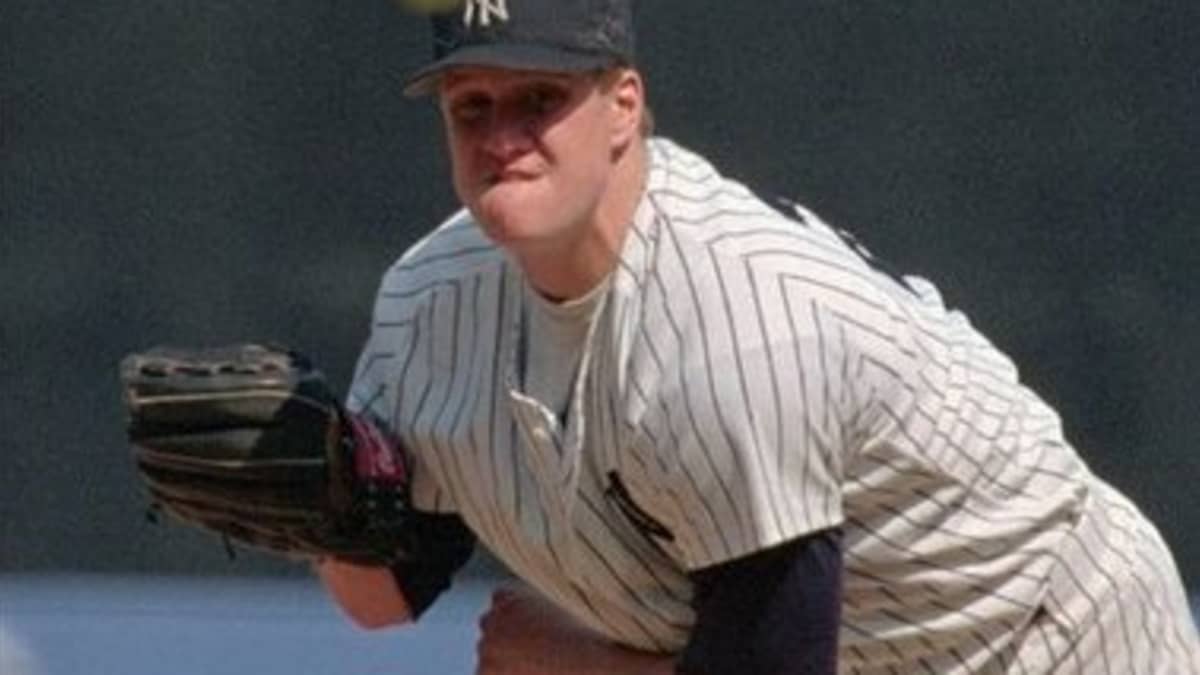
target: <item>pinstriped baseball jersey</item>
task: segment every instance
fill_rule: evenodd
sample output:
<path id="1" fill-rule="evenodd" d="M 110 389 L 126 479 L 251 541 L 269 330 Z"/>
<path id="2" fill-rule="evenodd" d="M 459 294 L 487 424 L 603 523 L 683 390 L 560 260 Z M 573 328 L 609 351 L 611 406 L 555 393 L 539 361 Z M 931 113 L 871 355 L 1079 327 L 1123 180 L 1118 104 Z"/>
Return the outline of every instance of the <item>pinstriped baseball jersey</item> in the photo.
<path id="1" fill-rule="evenodd" d="M 681 650 L 693 619 L 688 571 L 734 559 L 814 531 L 839 526 L 845 530 L 845 588 L 840 661 L 842 672 L 1039 672 L 1108 655 L 1106 672 L 1182 672 L 1197 665 L 1195 629 L 1188 624 L 1177 572 L 1152 527 L 1090 472 L 1065 441 L 1057 415 L 1019 382 L 1014 366 L 923 280 L 886 273 L 860 246 L 796 205 L 780 211 L 716 172 L 705 160 L 664 139 L 653 139 L 647 187 L 603 296 L 581 341 L 565 415 L 525 392 L 523 363 L 528 363 L 530 291 L 519 268 L 460 212 L 408 251 L 385 275 L 379 291 L 372 330 L 357 369 L 349 405 L 383 421 L 413 454 L 415 499 L 421 508 L 459 513 L 486 546 L 519 575 L 597 630 L 627 645 L 665 652 Z M 1103 602 L 1144 603 L 1153 598 L 1163 628 L 1152 635 L 1095 634 Z M 1118 653 L 1135 654 L 1139 669 L 1114 669 Z M 1136 552 L 1114 542 L 1141 541 Z"/>

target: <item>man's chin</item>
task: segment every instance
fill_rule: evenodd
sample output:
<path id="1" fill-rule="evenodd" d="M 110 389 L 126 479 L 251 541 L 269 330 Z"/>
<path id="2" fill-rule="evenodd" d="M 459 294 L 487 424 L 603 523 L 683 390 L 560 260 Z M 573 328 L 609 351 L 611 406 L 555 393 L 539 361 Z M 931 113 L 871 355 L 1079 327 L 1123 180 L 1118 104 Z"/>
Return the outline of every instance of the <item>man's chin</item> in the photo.
<path id="1" fill-rule="evenodd" d="M 533 231 L 534 226 L 530 221 L 529 212 L 517 210 L 490 208 L 480 208 L 472 211 L 473 215 L 486 235 L 495 243 L 502 246 L 512 244 L 535 235 Z"/>
<path id="2" fill-rule="evenodd" d="M 498 194 L 493 193 L 487 195 L 477 203 L 472 213 L 485 229 L 496 238 L 505 239 L 520 238 L 534 234 L 532 230 L 537 228 L 535 221 L 540 214 L 544 214 L 546 209 L 537 205 L 536 201 L 514 193 Z"/>

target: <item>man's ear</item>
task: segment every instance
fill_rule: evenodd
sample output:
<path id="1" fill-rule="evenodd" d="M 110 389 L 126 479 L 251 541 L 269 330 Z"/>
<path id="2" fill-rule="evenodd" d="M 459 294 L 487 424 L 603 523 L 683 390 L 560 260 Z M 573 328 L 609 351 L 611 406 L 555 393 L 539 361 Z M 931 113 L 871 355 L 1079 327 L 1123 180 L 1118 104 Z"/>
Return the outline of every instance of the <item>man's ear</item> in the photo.
<path id="1" fill-rule="evenodd" d="M 639 73 L 631 68 L 618 68 L 608 76 L 611 80 L 606 84 L 611 96 L 612 114 L 611 136 L 613 149 L 622 149 L 638 139 L 641 133 L 642 117 L 645 111 L 645 94 L 643 81 Z"/>

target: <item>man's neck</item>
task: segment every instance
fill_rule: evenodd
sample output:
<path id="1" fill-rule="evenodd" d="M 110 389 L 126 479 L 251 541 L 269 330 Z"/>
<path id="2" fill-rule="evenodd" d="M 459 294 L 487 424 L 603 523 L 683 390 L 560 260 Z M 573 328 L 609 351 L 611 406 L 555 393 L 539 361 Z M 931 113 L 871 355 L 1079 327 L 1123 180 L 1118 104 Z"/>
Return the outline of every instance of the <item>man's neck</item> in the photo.
<path id="1" fill-rule="evenodd" d="M 578 236 L 567 242 L 556 242 L 538 250 L 517 253 L 518 261 L 534 289 L 551 300 L 562 301 L 581 297 L 604 280 L 614 268 L 644 191 L 649 168 L 646 141 L 642 140 L 633 144 L 617 161 L 609 188 L 588 225 L 578 229 Z"/>

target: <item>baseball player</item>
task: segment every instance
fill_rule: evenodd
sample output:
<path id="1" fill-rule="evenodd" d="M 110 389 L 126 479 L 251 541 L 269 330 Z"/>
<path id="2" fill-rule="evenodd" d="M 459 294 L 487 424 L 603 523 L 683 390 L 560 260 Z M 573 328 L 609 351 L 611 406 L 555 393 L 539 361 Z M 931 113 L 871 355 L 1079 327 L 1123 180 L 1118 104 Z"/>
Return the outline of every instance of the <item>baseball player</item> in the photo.
<path id="1" fill-rule="evenodd" d="M 797 204 L 764 199 L 679 144 L 651 134 L 643 77 L 634 66 L 630 0 L 473 0 L 433 15 L 436 59 L 408 80 L 407 94 L 435 97 L 444 121 L 455 191 L 465 206 L 403 255 L 383 278 L 347 407 L 397 440 L 388 450 L 411 467 L 414 506 L 442 517 L 439 537 L 475 539 L 527 584 L 498 591 L 480 624 L 479 673 L 684 673 L 693 675 L 783 673 L 1200 673 L 1200 646 L 1173 558 L 1152 524 L 1123 496 L 1092 473 L 1065 439 L 1057 414 L 1020 382 L 1013 364 L 943 301 L 929 282 L 889 271 L 854 241 Z M 344 610 L 365 627 L 415 620 L 448 585 L 462 557 L 387 568 L 326 559 L 317 571 Z"/>

